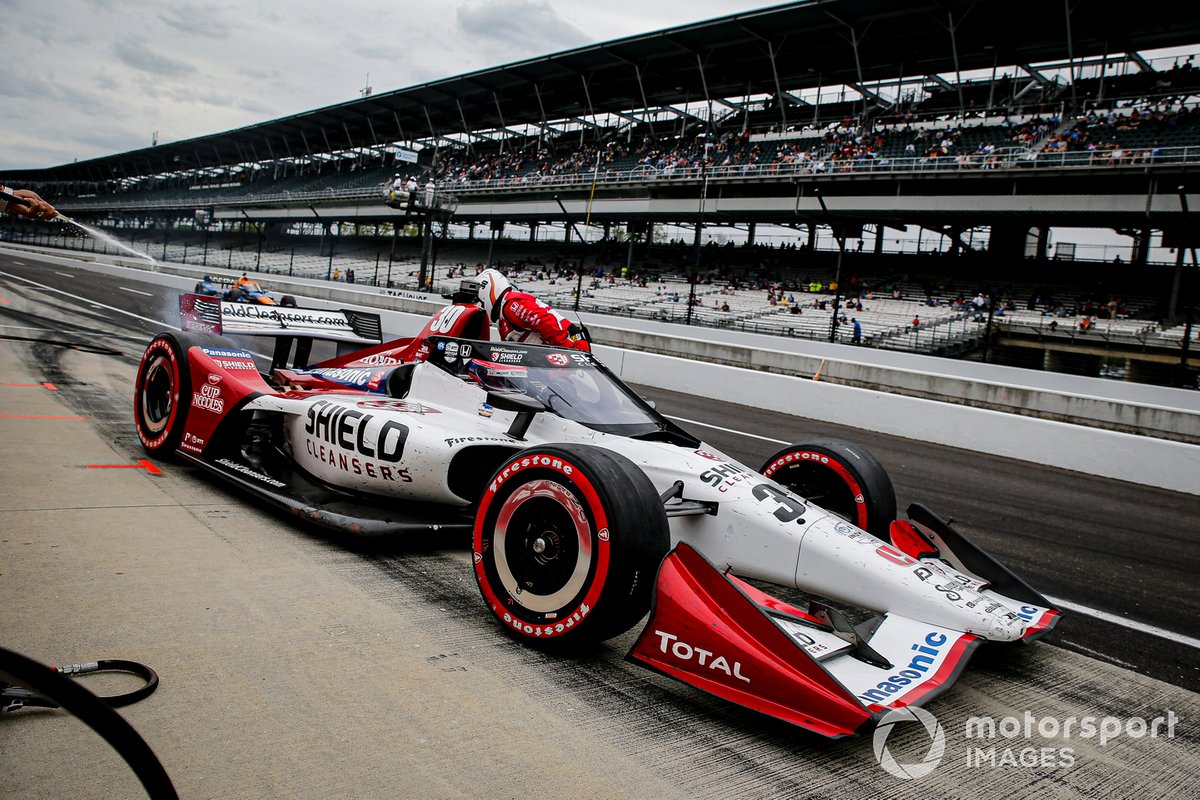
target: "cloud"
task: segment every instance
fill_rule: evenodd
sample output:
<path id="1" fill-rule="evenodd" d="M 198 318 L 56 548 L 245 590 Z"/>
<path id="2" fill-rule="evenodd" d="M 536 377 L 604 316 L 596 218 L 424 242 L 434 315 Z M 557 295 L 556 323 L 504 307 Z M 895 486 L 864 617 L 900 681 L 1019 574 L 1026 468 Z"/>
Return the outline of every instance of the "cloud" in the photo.
<path id="1" fill-rule="evenodd" d="M 139 40 L 132 41 L 118 41 L 113 43 L 112 50 L 117 59 L 128 66 L 141 71 L 164 77 L 182 77 L 195 72 L 194 67 L 186 62 L 157 53 Z"/>
<path id="2" fill-rule="evenodd" d="M 460 6 L 457 12 L 458 26 L 464 34 L 491 42 L 494 48 L 501 49 L 515 56 L 518 51 L 528 54 L 562 50 L 588 42 L 592 38 L 559 16 L 547 0 L 490 0 L 486 2 Z"/>
<path id="3" fill-rule="evenodd" d="M 187 4 L 178 6 L 172 5 L 159 14 L 159 19 L 168 26 L 190 36 L 203 36 L 215 39 L 227 39 L 232 29 L 230 25 L 217 17 L 217 8 Z"/>

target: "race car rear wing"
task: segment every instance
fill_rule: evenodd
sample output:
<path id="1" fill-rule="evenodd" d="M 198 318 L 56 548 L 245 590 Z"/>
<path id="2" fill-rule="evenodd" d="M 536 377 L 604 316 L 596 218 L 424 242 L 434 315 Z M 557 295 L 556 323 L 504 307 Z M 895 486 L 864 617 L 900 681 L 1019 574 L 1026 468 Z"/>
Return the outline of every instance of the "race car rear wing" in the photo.
<path id="1" fill-rule="evenodd" d="M 382 342 L 381 317 L 377 314 L 344 309 L 333 310 L 233 302 L 211 296 L 189 293 L 180 295 L 181 328 L 186 331 L 224 335 L 255 335 L 276 337 L 275 366 L 284 366 L 292 340 L 297 340 L 296 366 L 305 366 L 313 339 L 337 341 L 339 356 L 365 345 L 375 345 Z"/>

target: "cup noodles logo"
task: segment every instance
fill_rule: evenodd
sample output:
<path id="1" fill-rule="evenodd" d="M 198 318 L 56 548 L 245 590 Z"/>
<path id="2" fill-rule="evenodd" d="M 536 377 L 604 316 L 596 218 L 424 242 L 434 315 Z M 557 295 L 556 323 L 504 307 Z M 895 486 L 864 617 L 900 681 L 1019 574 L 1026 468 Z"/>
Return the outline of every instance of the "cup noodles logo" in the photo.
<path id="1" fill-rule="evenodd" d="M 547 354 L 547 360 L 551 365 L 558 366 L 565 366 L 570 363 L 571 359 L 567 355 L 560 353 Z"/>
<path id="2" fill-rule="evenodd" d="M 193 407 L 205 410 L 220 415 L 224 410 L 224 403 L 219 385 L 222 376 L 210 374 L 208 382 L 200 387 L 199 391 L 193 394 L 192 403 Z"/>

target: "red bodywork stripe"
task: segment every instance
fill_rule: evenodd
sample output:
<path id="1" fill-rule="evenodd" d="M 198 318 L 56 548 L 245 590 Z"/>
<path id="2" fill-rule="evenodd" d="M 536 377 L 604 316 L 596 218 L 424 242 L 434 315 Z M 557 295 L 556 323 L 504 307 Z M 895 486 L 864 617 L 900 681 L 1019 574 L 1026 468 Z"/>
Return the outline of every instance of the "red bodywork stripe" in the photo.
<path id="1" fill-rule="evenodd" d="M 654 608 L 648 624 L 626 658 L 734 703 L 830 737 L 854 735 L 871 717 L 864 706 L 777 626 L 750 598 L 688 545 L 681 543 L 664 559 L 657 582 Z"/>

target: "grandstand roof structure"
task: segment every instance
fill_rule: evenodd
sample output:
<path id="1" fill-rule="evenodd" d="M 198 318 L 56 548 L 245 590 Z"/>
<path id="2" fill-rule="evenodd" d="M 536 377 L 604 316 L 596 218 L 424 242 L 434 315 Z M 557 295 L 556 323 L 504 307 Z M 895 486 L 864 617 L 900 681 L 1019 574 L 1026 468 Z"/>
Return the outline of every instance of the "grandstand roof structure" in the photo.
<path id="1" fill-rule="evenodd" d="M 791 92 L 826 85 L 856 86 L 906 76 L 991 69 L 997 65 L 1024 65 L 1186 45 L 1200 42 L 1200 18 L 1188 3 L 1147 1 L 1116 15 L 1108 5 L 1085 0 L 1037 12 L 999 0 L 805 0 L 582 47 L 464 74 L 219 133 L 44 169 L 6 172 L 9 180 L 52 181 L 99 181 L 387 145 L 394 142 L 435 140 L 450 135 L 481 136 L 478 132 L 547 123 L 550 119 L 587 119 L 601 113 L 618 113 L 757 94 L 775 96 L 782 114 L 804 103 Z"/>

